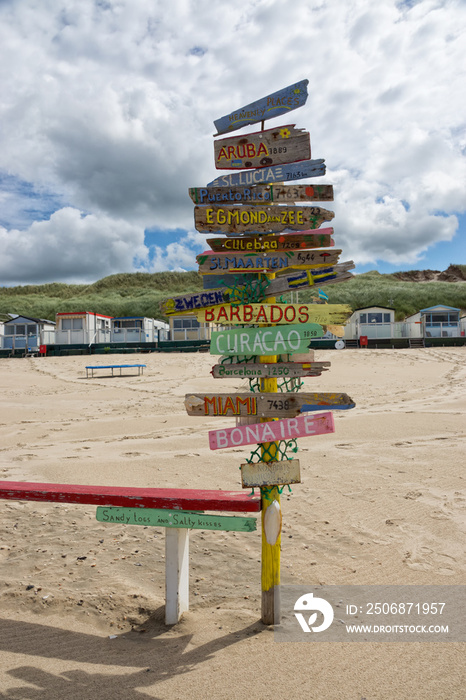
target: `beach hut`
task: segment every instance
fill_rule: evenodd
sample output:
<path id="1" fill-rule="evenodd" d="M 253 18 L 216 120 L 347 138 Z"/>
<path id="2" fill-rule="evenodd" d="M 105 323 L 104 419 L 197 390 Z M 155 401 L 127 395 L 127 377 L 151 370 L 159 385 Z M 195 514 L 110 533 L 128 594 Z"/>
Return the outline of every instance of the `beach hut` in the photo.
<path id="1" fill-rule="evenodd" d="M 417 313 L 405 319 L 405 323 L 409 325 L 409 337 L 441 338 L 450 337 L 459 337 L 461 334 L 460 309 L 444 305 L 438 305 L 422 309 Z"/>
<path id="2" fill-rule="evenodd" d="M 161 321 L 145 317 L 135 316 L 133 317 L 114 317 L 111 321 L 111 339 L 112 343 L 143 343 L 163 341 L 168 339 L 169 325 Z"/>
<path id="3" fill-rule="evenodd" d="M 111 321 L 112 317 L 92 312 L 60 312 L 56 314 L 56 344 L 60 345 L 65 344 L 74 345 L 83 344 L 87 345 L 103 343 L 108 343 L 111 339 Z"/>
<path id="4" fill-rule="evenodd" d="M 3 336 L 1 336 L 2 348 L 14 350 L 21 349 L 32 352 L 37 352 L 40 345 L 47 345 L 54 342 L 55 322 L 47 319 L 28 317 L 18 315 L 4 322 L 3 327 Z"/>
<path id="5" fill-rule="evenodd" d="M 369 307 L 356 309 L 346 323 L 345 332 L 345 339 L 358 339 L 365 336 L 369 339 L 389 339 L 394 337 L 395 309 L 389 307 L 373 306 Z"/>
<path id="6" fill-rule="evenodd" d="M 174 341 L 210 340 L 211 329 L 211 325 L 207 323 L 199 322 L 194 314 L 187 314 L 185 315 L 171 316 L 169 320 L 170 334 L 170 339 Z"/>

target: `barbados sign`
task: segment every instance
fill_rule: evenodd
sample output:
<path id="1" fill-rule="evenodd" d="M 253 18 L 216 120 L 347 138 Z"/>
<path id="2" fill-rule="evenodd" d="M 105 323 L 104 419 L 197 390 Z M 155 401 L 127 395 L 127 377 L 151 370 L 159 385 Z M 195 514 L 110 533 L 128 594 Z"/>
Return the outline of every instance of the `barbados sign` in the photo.
<path id="1" fill-rule="evenodd" d="M 327 412 L 305 415 L 294 418 L 240 426 L 234 428 L 209 431 L 209 445 L 211 450 L 240 446 L 250 444 L 259 444 L 282 440 L 289 440 L 301 437 L 333 433 L 335 429 L 332 412 Z"/>
<path id="2" fill-rule="evenodd" d="M 289 86 L 236 110 L 233 112 L 214 121 L 217 132 L 216 136 L 239 129 L 245 126 L 263 121 L 287 113 L 304 105 L 308 97 L 307 86 L 309 81 L 306 79 Z"/>
<path id="3" fill-rule="evenodd" d="M 339 304 L 317 304 L 250 304 L 238 305 L 224 304 L 198 310 L 196 313 L 198 321 L 206 323 L 211 323 L 227 325 L 246 324 L 285 324 L 314 322 L 322 325 L 344 323 L 352 312 L 351 306 Z"/>
<path id="4" fill-rule="evenodd" d="M 294 324 L 281 327 L 273 327 L 229 330 L 218 332 L 211 332 L 210 353 L 221 355 L 254 355 L 271 356 L 286 353 L 300 353 L 307 350 L 311 340 L 321 337 L 324 332 L 320 325 L 312 323 L 306 324 Z"/>

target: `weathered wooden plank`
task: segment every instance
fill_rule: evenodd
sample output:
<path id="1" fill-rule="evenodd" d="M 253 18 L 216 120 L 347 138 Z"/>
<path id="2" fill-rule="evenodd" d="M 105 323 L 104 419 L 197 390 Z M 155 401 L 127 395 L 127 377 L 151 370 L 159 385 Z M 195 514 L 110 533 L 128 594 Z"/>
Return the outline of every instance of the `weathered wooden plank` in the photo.
<path id="1" fill-rule="evenodd" d="M 188 294 L 167 299 L 160 303 L 161 312 L 165 315 L 169 315 L 185 313 L 194 309 L 206 307 L 226 302 L 230 299 L 227 292 L 220 290 L 213 290 L 210 292 Z"/>
<path id="2" fill-rule="evenodd" d="M 325 175 L 326 170 L 324 159 L 315 159 L 287 164 L 277 166 L 267 167 L 220 176 L 208 184 L 207 187 L 221 187 L 248 186 L 259 184 L 283 182 L 291 182 L 296 180 Z"/>
<path id="3" fill-rule="evenodd" d="M 313 201 L 333 201 L 333 185 L 291 185 L 269 184 L 267 185 L 239 186 L 227 188 L 225 186 L 190 188 L 188 193 L 195 204 L 204 205 L 219 203 L 230 204 L 290 204 L 294 202 Z"/>
<path id="4" fill-rule="evenodd" d="M 199 512 L 162 509 L 138 508 L 97 507 L 96 518 L 99 522 L 116 523 L 127 525 L 155 526 L 159 527 L 213 530 L 250 532 L 256 530 L 256 519 L 236 516 L 207 515 Z"/>
<path id="5" fill-rule="evenodd" d="M 280 325 L 298 323 L 317 323 L 321 325 L 344 323 L 352 313 L 352 309 L 349 305 L 337 304 L 321 304 L 317 303 L 305 304 L 241 304 L 240 305 L 224 304 L 196 310 L 197 320 L 204 323 L 211 323 L 225 325 L 266 324 Z"/>
<path id="6" fill-rule="evenodd" d="M 311 414 L 305 414 L 296 418 L 239 426 L 232 428 L 209 431 L 209 446 L 211 450 L 242 446 L 242 445 L 267 443 L 279 440 L 287 440 L 316 435 L 334 433 L 334 422 L 332 413 L 328 411 L 323 413 Z"/>
<path id="7" fill-rule="evenodd" d="M 167 508 L 185 510 L 197 510 L 243 512 L 258 512 L 261 508 L 260 497 L 246 495 L 242 492 L 237 492 L 214 490 L 203 490 L 160 488 L 144 488 L 78 485 L 5 481 L 0 480 L 0 499 L 84 504 L 91 505 L 148 508 Z"/>
<path id="8" fill-rule="evenodd" d="M 214 121 L 217 132 L 216 136 L 236 130 L 240 128 L 276 117 L 294 110 L 304 105 L 308 97 L 307 86 L 309 81 L 305 79 L 289 86 L 238 109 Z"/>
<path id="9" fill-rule="evenodd" d="M 241 465 L 242 488 L 252 488 L 275 485 L 283 485 L 301 483 L 300 466 L 299 460 L 282 460 L 284 461 L 268 462 L 245 463 Z"/>
<path id="10" fill-rule="evenodd" d="M 290 124 L 272 129 L 220 139 L 214 141 L 215 167 L 220 170 L 243 170 L 292 163 L 310 159 L 311 155 L 310 138 L 309 132 Z"/>
<path id="11" fill-rule="evenodd" d="M 199 272 L 203 274 L 215 274 L 222 271 L 258 272 L 256 270 L 268 270 L 274 272 L 288 268 L 314 268 L 323 267 L 337 263 L 342 250 L 338 249 L 323 250 L 318 249 L 310 251 L 285 251 L 281 253 L 256 252 L 250 253 L 217 253 L 213 255 L 208 251 L 196 257 L 199 267 Z"/>
<path id="12" fill-rule="evenodd" d="M 294 324 L 290 326 L 258 328 L 249 328 L 211 332 L 210 353 L 222 355 L 257 355 L 270 356 L 285 353 L 304 352 L 309 346 L 311 340 L 322 337 L 323 333 L 322 327 L 316 324 Z"/>
<path id="13" fill-rule="evenodd" d="M 332 408 L 332 410 L 345 410 L 353 408 L 355 405 L 351 398 L 345 393 L 326 392 L 322 393 L 309 392 L 258 393 L 243 393 L 201 394 L 186 394 L 184 403 L 188 415 L 197 416 L 216 416 L 220 417 L 231 416 L 284 417 L 294 417 L 307 411 L 320 410 L 324 407 Z"/>
<path id="14" fill-rule="evenodd" d="M 228 233 L 232 234 L 247 233 L 279 233 L 286 230 L 303 231 L 310 229 L 315 230 L 325 221 L 331 221 L 335 213 L 318 206 L 289 206 L 273 205 L 269 206 L 255 205 L 233 205 L 223 206 L 213 205 L 211 206 L 195 206 L 194 211 L 195 228 L 202 233 Z"/>
<path id="15" fill-rule="evenodd" d="M 280 294 L 297 289 L 304 288 L 315 284 L 320 286 L 326 284 L 331 284 L 346 281 L 354 276 L 347 271 L 355 267 L 353 260 L 324 268 L 317 268 L 304 271 L 297 271 L 291 274 L 281 275 L 270 282 L 266 289 L 266 296 Z M 254 274 L 246 275 L 239 273 L 203 275 L 203 286 L 205 290 L 212 290 L 223 287 L 227 295 L 233 288 L 241 289 L 244 285 L 258 282 L 260 275 Z M 223 301 L 232 301 L 231 297 L 225 297 Z"/>
<path id="16" fill-rule="evenodd" d="M 214 378 L 257 378 L 272 377 L 289 379 L 294 378 L 313 376 L 318 376 L 330 366 L 331 362 L 310 362 L 304 363 L 286 362 L 282 362 L 270 364 L 264 364 L 248 362 L 248 363 L 217 364 L 212 367 L 211 373 Z"/>
<path id="17" fill-rule="evenodd" d="M 214 252 L 248 251 L 281 251 L 303 249 L 323 248 L 332 247 L 334 243 L 332 236 L 334 229 L 330 227 L 307 232 L 309 231 L 297 233 L 268 234 L 255 236 L 241 236 L 207 239 L 207 243 Z"/>

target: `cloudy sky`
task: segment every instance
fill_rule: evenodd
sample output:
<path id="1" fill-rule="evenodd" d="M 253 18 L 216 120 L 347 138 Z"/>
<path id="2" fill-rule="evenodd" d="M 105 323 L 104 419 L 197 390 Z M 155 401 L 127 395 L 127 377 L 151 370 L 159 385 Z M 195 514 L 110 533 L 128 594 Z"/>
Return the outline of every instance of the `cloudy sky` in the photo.
<path id="1" fill-rule="evenodd" d="M 203 186 L 216 177 L 213 154 L 213 120 L 292 83 L 308 78 L 309 96 L 305 107 L 266 123 L 266 127 L 293 123 L 310 131 L 312 158 L 325 158 L 327 174 L 308 182 L 335 185 L 334 224 L 336 244 L 343 249 L 342 260 L 354 259 L 358 270 L 444 269 L 451 263 L 466 263 L 466 131 L 466 2 L 460 0 L 279 0 L 49 0 L 0 0 L 0 285 L 52 282 L 88 283 L 117 272 L 196 269 L 195 255 L 205 250 L 205 234 L 196 233 L 188 187 Z"/>

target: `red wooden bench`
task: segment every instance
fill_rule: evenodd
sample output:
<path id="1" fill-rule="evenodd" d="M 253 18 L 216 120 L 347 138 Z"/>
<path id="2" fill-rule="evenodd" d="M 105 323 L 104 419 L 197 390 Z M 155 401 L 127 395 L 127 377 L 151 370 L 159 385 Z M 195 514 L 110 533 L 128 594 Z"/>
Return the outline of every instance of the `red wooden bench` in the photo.
<path id="1" fill-rule="evenodd" d="M 261 508 L 260 496 L 234 491 L 123 487 L 78 485 L 0 481 L 0 499 L 20 500 L 138 508 L 151 508 L 177 510 L 202 511 L 259 512 Z M 165 620 L 167 624 L 175 624 L 189 607 L 189 530 L 184 528 L 167 528 L 166 533 L 165 579 L 166 595 Z"/>

